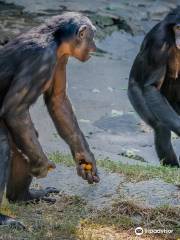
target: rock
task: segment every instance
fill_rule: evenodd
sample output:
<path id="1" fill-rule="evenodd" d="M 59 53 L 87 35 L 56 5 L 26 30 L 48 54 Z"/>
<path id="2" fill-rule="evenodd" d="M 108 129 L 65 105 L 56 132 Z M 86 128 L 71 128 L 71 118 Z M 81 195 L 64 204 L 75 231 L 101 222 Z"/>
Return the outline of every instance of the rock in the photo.
<path id="1" fill-rule="evenodd" d="M 88 183 L 78 176 L 76 172 L 75 167 L 67 167 L 58 164 L 56 169 L 51 173 L 44 179 L 35 180 L 37 184 L 38 183 L 44 187 L 52 186 L 57 188 L 62 192 L 69 195 L 76 195 L 80 197 L 86 201 L 91 206 L 101 209 L 105 207 L 111 206 L 113 199 L 118 195 L 116 194 L 119 184 L 124 181 L 124 177 L 120 176 L 119 174 L 113 173 L 109 173 L 100 168 L 99 173 L 101 180 L 98 184 L 89 185 Z"/>
<path id="2" fill-rule="evenodd" d="M 124 197 L 130 199 L 140 206 L 140 207 L 151 208 L 159 207 L 165 205 L 176 206 L 180 207 L 180 189 L 176 186 L 172 184 L 167 183 L 161 180 L 155 179 L 147 181 L 143 181 L 136 183 L 129 183 L 123 184 Z"/>
<path id="3" fill-rule="evenodd" d="M 149 17 L 153 20 L 159 21 L 162 20 L 169 11 L 170 10 L 169 7 L 160 5 L 157 5 L 156 3 L 154 4 L 149 8 L 148 9 Z"/>
<path id="4" fill-rule="evenodd" d="M 139 127 L 138 125 L 137 127 L 137 121 L 135 117 L 131 114 L 122 113 L 122 111 L 117 111 L 113 110 L 110 117 L 109 116 L 105 116 L 99 119 L 98 121 L 94 122 L 94 125 L 97 127 L 106 131 L 108 131 L 108 130 L 115 134 L 124 132 L 134 132 L 138 131 Z"/>

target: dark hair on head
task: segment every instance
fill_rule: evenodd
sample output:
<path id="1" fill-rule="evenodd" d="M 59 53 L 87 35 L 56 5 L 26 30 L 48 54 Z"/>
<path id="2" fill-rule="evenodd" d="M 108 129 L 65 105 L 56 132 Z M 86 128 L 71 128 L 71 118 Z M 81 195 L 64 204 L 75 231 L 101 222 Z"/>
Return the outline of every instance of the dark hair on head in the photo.
<path id="1" fill-rule="evenodd" d="M 165 18 L 164 20 L 167 24 L 172 25 L 170 24 L 174 24 L 178 22 L 180 23 L 180 6 L 176 6 L 178 7 L 176 8 L 171 11 L 170 12 Z"/>
<path id="2" fill-rule="evenodd" d="M 168 49 L 175 44 L 175 42 L 173 28 L 174 25 L 180 23 L 180 6 L 179 6 L 173 10 L 161 21 L 157 24 L 147 33 L 141 46 L 141 51 L 147 51 L 148 60 L 150 64 L 152 64 L 156 65 L 160 62 L 162 63 L 167 60 L 166 59 L 168 53 Z"/>
<path id="3" fill-rule="evenodd" d="M 52 44 L 56 47 L 60 45 L 63 41 L 70 39 L 76 35 L 80 27 L 83 25 L 89 26 L 94 32 L 96 28 L 93 25 L 89 18 L 79 13 L 75 12 L 67 12 L 60 15 L 52 17 L 39 26 L 33 28 L 29 31 L 25 33 L 21 34 L 13 40 L 9 42 L 10 43 L 6 45 L 6 48 L 12 49 L 18 46 L 19 46 L 19 51 L 20 51 L 36 49 L 42 50 L 41 49 L 49 47 Z"/>
<path id="4" fill-rule="evenodd" d="M 89 18 L 79 13 L 75 12 L 67 12 L 63 14 L 56 16 L 52 18 L 44 24 L 46 25 L 48 30 L 52 32 L 51 33 L 54 38 L 54 39 L 58 45 L 65 40 L 71 39 L 73 37 L 78 33 L 79 28 L 83 25 L 87 25 L 89 26 L 94 30 L 96 29 L 93 25 Z"/>

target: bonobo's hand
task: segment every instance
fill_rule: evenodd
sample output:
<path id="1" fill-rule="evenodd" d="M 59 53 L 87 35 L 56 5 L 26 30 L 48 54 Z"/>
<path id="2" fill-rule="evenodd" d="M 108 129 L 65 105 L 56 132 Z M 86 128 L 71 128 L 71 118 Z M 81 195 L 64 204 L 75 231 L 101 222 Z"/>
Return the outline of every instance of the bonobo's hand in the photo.
<path id="1" fill-rule="evenodd" d="M 52 161 L 46 160 L 48 161 L 41 161 L 36 164 L 35 163 L 31 163 L 30 166 L 30 175 L 31 175 L 37 178 L 43 178 L 47 176 L 48 172 L 49 171 L 50 171 L 56 168 L 56 166 Z"/>
<path id="2" fill-rule="evenodd" d="M 97 182 L 96 183 L 100 181 L 100 178 L 99 178 L 96 166 L 96 162 L 94 156 L 91 152 L 77 152 L 79 153 L 75 153 L 75 157 L 77 173 L 80 176 L 85 180 L 87 180 L 89 184 L 93 184 L 93 182 Z"/>

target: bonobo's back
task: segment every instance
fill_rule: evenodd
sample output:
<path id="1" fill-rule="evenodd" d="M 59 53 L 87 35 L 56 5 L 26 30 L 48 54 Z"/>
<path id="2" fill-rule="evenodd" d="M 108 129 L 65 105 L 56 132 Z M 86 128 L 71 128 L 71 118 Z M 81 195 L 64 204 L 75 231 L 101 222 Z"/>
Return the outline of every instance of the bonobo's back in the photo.
<path id="1" fill-rule="evenodd" d="M 14 52 L 6 49 L 6 45 L 1 49 L 0 50 L 0 103 L 7 92 L 11 82 L 13 78 L 14 72 L 16 71 L 16 67 L 17 67 L 13 58 L 14 58 Z"/>
<path id="2" fill-rule="evenodd" d="M 0 103 L 6 94 L 13 80 L 17 81 L 18 77 L 17 76 L 26 71 L 27 73 L 27 77 L 25 77 L 21 83 L 22 86 L 30 84 L 31 79 L 30 74 L 31 74 L 33 78 L 38 71 L 39 67 L 41 67 L 45 64 L 49 64 L 50 67 L 55 62 L 56 58 L 55 50 L 56 48 L 56 44 L 48 34 L 46 34 L 46 31 L 42 32 L 42 26 L 40 27 L 34 28 L 26 33 L 20 35 L 5 45 L 0 49 Z M 38 86 L 38 81 L 37 84 Z"/>

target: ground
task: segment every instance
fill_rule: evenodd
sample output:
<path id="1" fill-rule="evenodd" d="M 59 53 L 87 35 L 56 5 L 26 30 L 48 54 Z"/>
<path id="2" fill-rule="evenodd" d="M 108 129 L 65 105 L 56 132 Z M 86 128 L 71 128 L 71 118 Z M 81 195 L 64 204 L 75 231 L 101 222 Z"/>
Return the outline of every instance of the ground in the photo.
<path id="1" fill-rule="evenodd" d="M 41 97 L 31 110 L 34 123 L 39 132 L 41 145 L 49 157 L 57 163 L 57 169 L 46 178 L 34 182 L 34 187 L 55 186 L 60 190 L 60 194 L 56 196 L 57 202 L 52 207 L 44 203 L 36 206 L 32 205 L 26 206 L 10 205 L 5 201 L 3 207 L 3 212 L 8 212 L 22 219 L 29 228 L 29 232 L 16 231 L 3 228 L 0 239 L 94 239 L 105 239 L 110 240 L 123 239 L 177 239 L 180 235 L 180 225 L 179 220 L 180 212 L 180 170 L 160 166 L 153 145 L 153 134 L 150 128 L 142 122 L 134 111 L 127 98 L 127 90 L 128 76 L 133 60 L 137 53 L 145 33 L 162 18 L 169 10 L 177 5 L 179 1 L 145 0 L 130 1 L 86 0 L 69 1 L 57 0 L 48 1 L 40 0 L 9 0 L 0 2 L 0 42 L 3 43 L 7 39 L 11 39 L 21 32 L 39 24 L 46 18 L 60 13 L 65 10 L 80 11 L 88 15 L 97 26 L 97 40 L 98 52 L 86 63 L 81 63 L 71 58 L 68 67 L 68 92 L 74 107 L 80 125 L 98 161 L 101 182 L 93 186 L 89 185 L 77 176 L 67 145 L 60 139 L 48 115 Z M 133 231 L 139 226 L 149 229 L 173 230 L 173 233 L 153 234 L 147 233 L 138 238 Z M 180 142 L 177 136 L 173 135 L 172 139 L 176 152 L 180 155 Z"/>

